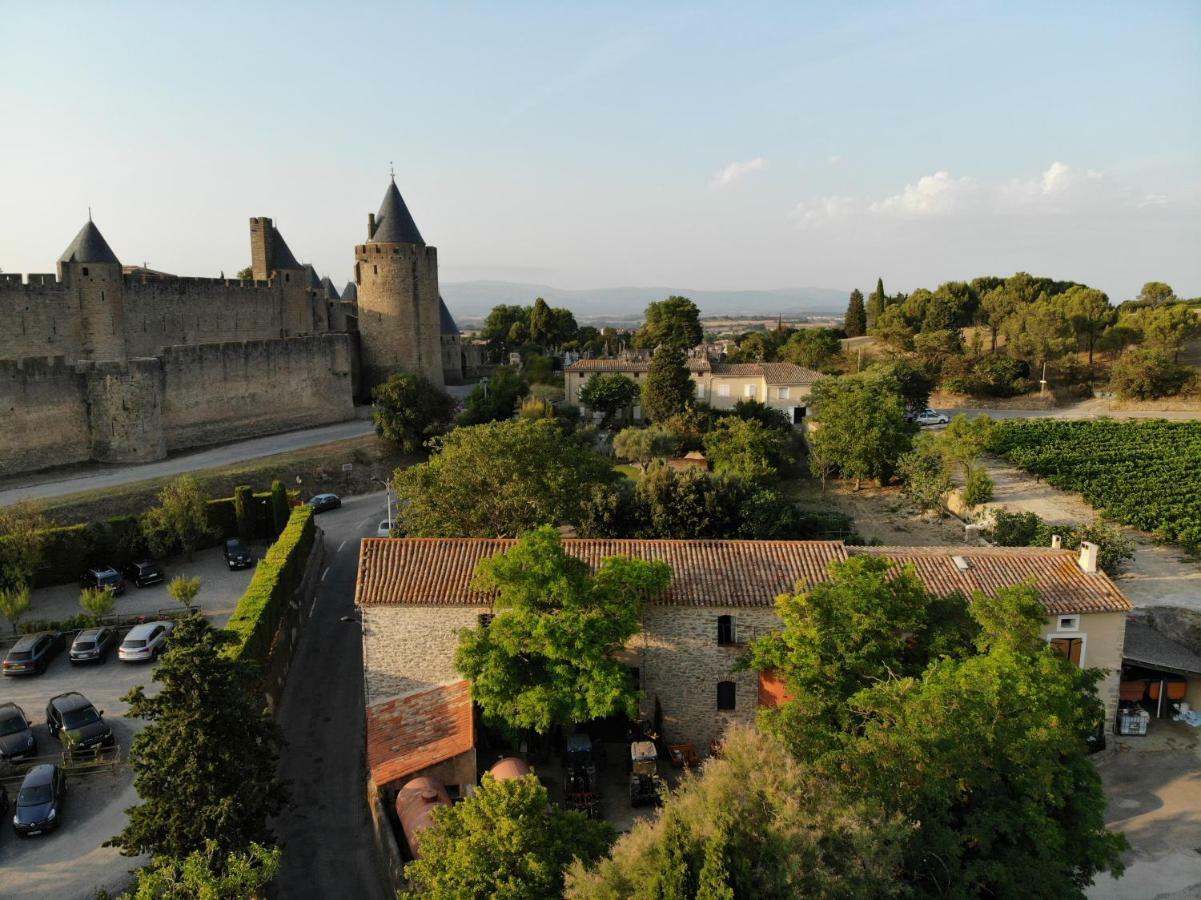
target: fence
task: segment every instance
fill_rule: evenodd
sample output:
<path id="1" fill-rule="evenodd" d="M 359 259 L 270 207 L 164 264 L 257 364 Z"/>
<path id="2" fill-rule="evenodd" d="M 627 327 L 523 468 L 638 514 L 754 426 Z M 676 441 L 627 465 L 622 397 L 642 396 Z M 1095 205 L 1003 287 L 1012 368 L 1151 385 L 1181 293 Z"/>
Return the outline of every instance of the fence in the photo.
<path id="1" fill-rule="evenodd" d="M 127 764 L 122 757 L 122 747 L 118 742 L 111 747 L 69 753 L 65 748 L 58 753 L 42 755 L 0 764 L 0 783 L 12 795 L 16 792 L 28 771 L 39 765 L 52 764 L 62 767 L 68 777 L 85 777 L 105 773 L 115 773 Z"/>
<path id="2" fill-rule="evenodd" d="M 84 630 L 104 626 L 123 631 L 142 623 L 167 619 L 181 619 L 187 615 L 187 610 L 178 607 L 161 608 L 152 612 L 127 615 L 112 615 L 95 618 L 85 625 L 58 628 L 56 622 L 40 622 L 35 620 L 22 624 L 22 634 L 15 635 L 9 634 L 0 635 L 0 653 L 2 653 L 19 639 L 22 635 L 42 631 L 64 631 L 68 647 L 76 634 Z"/>

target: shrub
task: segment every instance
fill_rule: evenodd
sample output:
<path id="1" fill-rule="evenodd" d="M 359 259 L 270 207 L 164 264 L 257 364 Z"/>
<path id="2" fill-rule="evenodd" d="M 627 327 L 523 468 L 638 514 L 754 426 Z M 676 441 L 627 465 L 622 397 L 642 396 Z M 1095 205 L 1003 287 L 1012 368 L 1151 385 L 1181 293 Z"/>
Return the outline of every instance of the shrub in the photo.
<path id="1" fill-rule="evenodd" d="M 1028 366 L 1019 360 L 996 354 L 988 354 L 964 361 L 957 371 L 944 378 L 944 387 L 951 391 L 976 396 L 1003 398 L 1016 396 L 1030 390 L 1034 384 L 1028 379 Z"/>
<path id="2" fill-rule="evenodd" d="M 976 468 L 971 470 L 966 480 L 964 491 L 964 502 L 971 508 L 991 501 L 994 496 L 995 484 L 984 468 Z"/>
<path id="3" fill-rule="evenodd" d="M 1163 354 L 1140 348 L 1129 348 L 1111 368 L 1110 386 L 1121 399 L 1149 400 L 1177 394 L 1190 381 L 1191 373 L 1187 367 L 1177 364 Z"/>
<path id="4" fill-rule="evenodd" d="M 272 482 L 271 493 L 271 505 L 273 524 L 272 537 L 276 536 L 282 532 L 288 521 L 290 510 L 287 493 L 282 481 L 277 479 Z"/>
<path id="5" fill-rule="evenodd" d="M 1134 555 L 1134 544 L 1115 527 L 1100 521 L 1081 526 L 1049 525 L 1033 512 L 1013 513 L 998 509 L 995 514 L 993 527 L 988 534 L 989 538 L 1001 546 L 1050 546 L 1052 536 L 1059 535 L 1065 549 L 1078 550 L 1084 540 L 1098 545 L 1098 566 L 1110 576 L 1118 576 Z"/>
<path id="6" fill-rule="evenodd" d="M 226 627 L 236 637 L 226 650 L 233 658 L 265 663 L 286 605 L 293 592 L 300 586 L 316 533 L 311 507 L 300 506 L 293 509 L 286 527 L 258 565 L 252 581 L 241 598 Z"/>
<path id="7" fill-rule="evenodd" d="M 251 506 L 252 500 L 252 492 L 249 485 L 237 485 L 235 489 L 233 501 L 235 516 L 236 535 L 245 541 L 251 540 L 253 535 Z"/>

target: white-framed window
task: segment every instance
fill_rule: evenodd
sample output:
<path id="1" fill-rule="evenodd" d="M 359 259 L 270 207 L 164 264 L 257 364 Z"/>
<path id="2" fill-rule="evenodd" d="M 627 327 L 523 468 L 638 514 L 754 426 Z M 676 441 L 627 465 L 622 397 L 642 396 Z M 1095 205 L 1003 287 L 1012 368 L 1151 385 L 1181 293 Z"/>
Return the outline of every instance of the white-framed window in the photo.
<path id="1" fill-rule="evenodd" d="M 778 387 L 778 399 L 782 400 L 786 400 L 790 398 L 790 389 L 787 387 Z"/>
<path id="2" fill-rule="evenodd" d="M 1070 631 L 1074 632 L 1079 630 L 1079 616 L 1074 615 L 1062 616 L 1057 617 L 1057 631 L 1061 632 Z"/>
<path id="3" fill-rule="evenodd" d="M 730 397 L 730 387 L 728 383 L 721 383 L 718 387 L 718 393 L 720 397 Z"/>
<path id="4" fill-rule="evenodd" d="M 746 398 L 755 398 L 757 394 L 757 386 L 753 384 L 744 384 L 743 396 Z"/>

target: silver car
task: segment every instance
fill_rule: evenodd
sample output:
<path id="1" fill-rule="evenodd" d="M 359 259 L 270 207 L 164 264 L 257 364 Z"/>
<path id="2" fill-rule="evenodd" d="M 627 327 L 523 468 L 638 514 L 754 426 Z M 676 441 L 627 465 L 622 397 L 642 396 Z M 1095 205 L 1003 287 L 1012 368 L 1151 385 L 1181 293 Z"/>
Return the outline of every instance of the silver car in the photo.
<path id="1" fill-rule="evenodd" d="M 118 649 L 118 659 L 125 662 L 149 661 L 155 659 L 165 648 L 166 641 L 175 626 L 173 621 L 156 621 L 137 625 L 129 631 Z"/>

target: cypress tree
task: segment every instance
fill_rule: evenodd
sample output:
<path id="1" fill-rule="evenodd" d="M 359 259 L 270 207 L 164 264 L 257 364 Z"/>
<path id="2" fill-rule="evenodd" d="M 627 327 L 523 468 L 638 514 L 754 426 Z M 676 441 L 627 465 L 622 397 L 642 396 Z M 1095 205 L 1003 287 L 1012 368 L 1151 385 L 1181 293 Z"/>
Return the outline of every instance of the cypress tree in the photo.
<path id="1" fill-rule="evenodd" d="M 652 421 L 659 422 L 685 410 L 695 396 L 695 389 L 688 370 L 684 351 L 676 345 L 664 343 L 659 346 L 653 354 L 642 390 L 642 407 L 644 416 Z"/>
<path id="2" fill-rule="evenodd" d="M 886 300 L 882 283 L 882 278 L 878 278 L 876 289 L 871 295 L 868 300 L 866 310 L 866 324 L 869 329 L 875 326 L 884 310 L 886 305 Z"/>
<path id="3" fill-rule="evenodd" d="M 859 290 L 855 289 L 851 294 L 845 318 L 844 329 L 847 337 L 855 337 L 865 335 L 867 326 L 865 305 L 863 296 Z"/>

